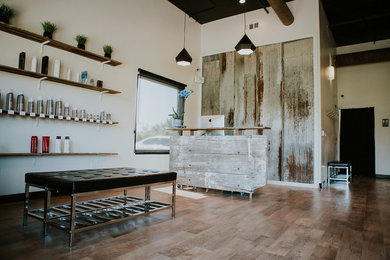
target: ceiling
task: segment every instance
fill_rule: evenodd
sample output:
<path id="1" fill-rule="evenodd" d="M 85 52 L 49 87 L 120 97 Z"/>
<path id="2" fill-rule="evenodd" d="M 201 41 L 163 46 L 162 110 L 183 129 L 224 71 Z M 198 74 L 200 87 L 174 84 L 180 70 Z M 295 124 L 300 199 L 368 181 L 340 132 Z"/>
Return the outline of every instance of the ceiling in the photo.
<path id="1" fill-rule="evenodd" d="M 320 0 L 323 4 L 330 26 L 332 32 L 336 42 L 336 46 L 342 46 L 367 42 L 374 42 L 379 40 L 390 39 L 390 0 Z M 243 5 L 237 0 L 167 0 L 185 12 L 191 17 L 201 24 L 203 24 L 220 19 L 242 13 L 244 9 Z M 267 0 L 246 0 L 246 10 L 251 11 L 263 8 L 267 11 L 270 8 Z M 288 2 L 293 0 L 285 0 Z"/>

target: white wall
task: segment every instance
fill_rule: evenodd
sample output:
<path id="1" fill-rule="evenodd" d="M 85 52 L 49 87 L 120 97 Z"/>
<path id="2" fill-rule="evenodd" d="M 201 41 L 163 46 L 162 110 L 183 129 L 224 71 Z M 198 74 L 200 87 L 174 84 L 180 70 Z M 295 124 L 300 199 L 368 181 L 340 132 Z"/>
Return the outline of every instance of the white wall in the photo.
<path id="1" fill-rule="evenodd" d="M 289 26 L 283 25 L 272 8 L 268 8 L 269 15 L 262 9 L 249 12 L 246 13 L 247 24 L 259 22 L 259 27 L 251 30 L 247 30 L 247 34 L 255 46 L 259 46 L 295 40 L 314 36 L 318 34 L 318 0 L 296 0 L 287 3 L 295 19 L 293 23 Z M 243 14 L 234 16 L 204 24 L 201 30 L 202 35 L 201 42 L 201 54 L 204 56 L 226 52 L 233 51 L 235 46 L 243 36 L 244 23 Z"/>
<path id="2" fill-rule="evenodd" d="M 325 13 L 322 4 L 320 4 L 320 64 L 321 90 L 321 128 L 326 135 L 321 137 L 322 140 L 321 145 L 322 156 L 321 161 L 322 165 L 327 165 L 327 162 L 336 160 L 338 155 L 338 145 L 337 141 L 338 135 L 338 118 L 334 115 L 338 115 L 337 102 L 337 80 L 332 81 L 328 79 L 328 70 L 330 65 L 334 66 L 335 62 L 336 48 L 332 33 L 329 28 L 329 24 Z M 328 114 L 333 114 L 333 116 L 328 116 Z"/>
<path id="3" fill-rule="evenodd" d="M 61 77 L 65 77 L 65 71 L 70 67 L 74 75 L 77 71 L 86 70 L 94 78 L 104 80 L 104 86 L 123 92 L 116 95 L 104 95 L 100 102 L 98 93 L 48 82 L 44 82 L 41 90 L 37 89 L 37 80 L 21 76 L 0 72 L 0 90 L 4 99 L 5 92 L 10 88 L 16 93 L 22 90 L 27 98 L 38 96 L 60 98 L 79 108 L 84 107 L 95 114 L 102 108 L 111 113 L 114 120 L 119 121 L 119 125 L 101 127 L 94 125 L 44 120 L 23 119 L 18 117 L 0 116 L 0 152 L 29 152 L 31 135 L 50 135 L 52 139 L 57 135 L 70 135 L 72 139 L 72 150 L 76 152 L 118 152 L 120 156 L 108 157 L 86 157 L 0 158 L 0 195 L 19 193 L 24 191 L 24 173 L 31 171 L 42 171 L 125 166 L 132 166 L 144 168 L 169 169 L 169 155 L 135 155 L 133 150 L 136 98 L 137 69 L 141 68 L 186 84 L 196 92 L 187 100 L 186 109 L 192 113 L 186 113 L 186 122 L 190 125 L 194 123 L 200 114 L 200 87 L 194 83 L 195 68 L 200 68 L 200 25 L 191 18 L 187 24 L 187 34 L 186 47 L 193 59 L 192 65 L 188 67 L 177 66 L 174 59 L 183 47 L 183 12 L 167 1 L 143 0 L 118 0 L 114 1 L 96 0 L 70 0 L 66 1 L 56 0 L 7 0 L 3 2 L 16 9 L 18 15 L 10 21 L 12 25 L 41 34 L 41 21 L 50 20 L 59 26 L 58 30 L 54 35 L 55 39 L 71 44 L 77 44 L 73 39 L 76 34 L 86 34 L 89 38 L 85 48 L 90 51 L 101 53 L 101 45 L 110 44 L 114 47 L 113 58 L 124 63 L 117 67 L 105 66 L 104 72 L 100 70 L 100 64 L 89 59 L 49 47 L 45 48 L 44 55 L 49 55 L 51 68 L 55 59 L 61 59 L 63 69 Z M 19 52 L 25 51 L 27 56 L 26 69 L 29 70 L 32 56 L 41 57 L 37 43 L 2 32 L 0 32 L 0 64 L 17 67 Z"/>
<path id="4" fill-rule="evenodd" d="M 389 100 L 390 96 L 390 62 L 377 63 L 351 66 L 337 68 L 337 72 L 336 76 L 338 88 L 338 101 L 340 109 L 351 108 L 357 108 L 374 107 L 375 115 L 375 140 L 376 174 L 383 175 L 390 175 L 390 162 L 389 158 L 390 150 L 390 127 L 382 127 L 382 119 L 386 118 L 390 118 L 390 104 Z M 344 95 L 343 99 L 340 95 Z"/>

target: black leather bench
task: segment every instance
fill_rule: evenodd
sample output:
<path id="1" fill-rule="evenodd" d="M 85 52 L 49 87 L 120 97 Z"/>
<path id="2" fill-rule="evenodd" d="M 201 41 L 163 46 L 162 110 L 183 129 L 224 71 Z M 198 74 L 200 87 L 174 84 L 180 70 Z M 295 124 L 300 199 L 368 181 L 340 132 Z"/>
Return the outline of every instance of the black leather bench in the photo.
<path id="1" fill-rule="evenodd" d="M 127 219 L 132 217 L 146 214 L 163 209 L 168 208 L 172 208 L 172 217 L 174 217 L 175 211 L 176 179 L 177 174 L 174 172 L 169 172 L 129 168 L 108 168 L 106 169 L 99 169 L 26 173 L 25 178 L 26 185 L 25 192 L 24 220 L 23 222 L 24 228 L 27 224 L 27 217 L 30 216 L 39 219 L 43 221 L 43 233 L 47 236 L 47 225 L 49 224 L 65 230 L 69 232 L 69 246 L 72 246 L 75 233 L 89 228 L 93 225 L 105 224 L 112 220 Z M 160 183 L 172 183 L 172 199 L 171 203 L 165 203 L 150 200 L 150 185 Z M 84 202 L 75 203 L 78 195 L 90 192 L 104 191 L 113 189 L 123 189 L 124 193 L 123 196 L 119 196 Z M 45 190 L 44 209 L 39 209 L 29 210 L 29 186 L 39 187 Z M 70 204 L 53 207 L 50 207 L 51 191 L 57 191 L 63 194 L 70 196 Z M 136 198 L 127 195 L 127 188 L 135 186 L 145 186 L 145 199 Z"/>

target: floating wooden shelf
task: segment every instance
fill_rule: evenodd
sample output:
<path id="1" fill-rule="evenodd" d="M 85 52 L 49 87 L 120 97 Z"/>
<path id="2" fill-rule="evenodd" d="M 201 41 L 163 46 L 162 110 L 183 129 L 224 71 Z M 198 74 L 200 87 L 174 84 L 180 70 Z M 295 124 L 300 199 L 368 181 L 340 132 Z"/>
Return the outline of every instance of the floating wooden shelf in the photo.
<path id="1" fill-rule="evenodd" d="M 116 94 L 121 93 L 121 92 L 109 89 L 103 88 L 98 87 L 80 83 L 55 77 L 43 74 L 15 68 L 3 65 L 0 65 L 0 71 L 21 75 L 34 78 L 41 79 L 45 78 L 45 80 L 58 83 L 72 86 L 91 90 L 101 92 L 105 92 L 111 94 Z"/>
<path id="2" fill-rule="evenodd" d="M 238 135 L 242 135 L 242 131 L 245 130 L 257 130 L 259 135 L 261 135 L 263 134 L 263 130 L 268 130 L 272 128 L 268 127 L 264 127 L 260 126 L 262 127 L 223 127 L 203 128 L 175 128 L 169 129 L 167 130 L 176 131 L 189 131 L 191 136 L 193 136 L 195 131 L 212 131 L 231 130 L 236 130 L 238 131 Z"/>
<path id="3" fill-rule="evenodd" d="M 10 25 L 0 22 L 0 30 L 20 37 L 33 41 L 40 43 L 46 42 L 47 41 L 51 41 L 47 45 L 79 55 L 94 60 L 101 62 L 107 62 L 106 65 L 116 66 L 122 64 L 121 62 L 87 51 L 81 49 L 67 44 L 62 42 L 45 37 L 38 34 L 21 29 L 14 26 Z"/>
<path id="4" fill-rule="evenodd" d="M 0 153 L 0 157 L 34 157 L 53 156 L 109 156 L 118 155 L 118 153 Z"/>
<path id="5" fill-rule="evenodd" d="M 38 114 L 26 112 L 21 112 L 10 110 L 4 110 L 0 109 L 0 115 L 5 115 L 16 116 L 32 118 L 47 119 L 52 120 L 69 121 L 85 123 L 91 123 L 109 125 L 118 124 L 118 122 L 108 121 L 104 121 L 92 119 L 87 119 L 68 117 L 63 117 L 51 115 L 52 116 L 45 114 Z"/>

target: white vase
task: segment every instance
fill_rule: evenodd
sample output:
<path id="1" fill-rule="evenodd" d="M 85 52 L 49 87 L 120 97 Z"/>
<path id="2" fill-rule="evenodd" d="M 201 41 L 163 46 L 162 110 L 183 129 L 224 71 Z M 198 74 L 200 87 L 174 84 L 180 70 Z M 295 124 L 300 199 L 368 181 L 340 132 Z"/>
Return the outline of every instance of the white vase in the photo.
<path id="1" fill-rule="evenodd" d="M 172 124 L 174 128 L 180 128 L 181 126 L 181 119 L 173 119 Z"/>

